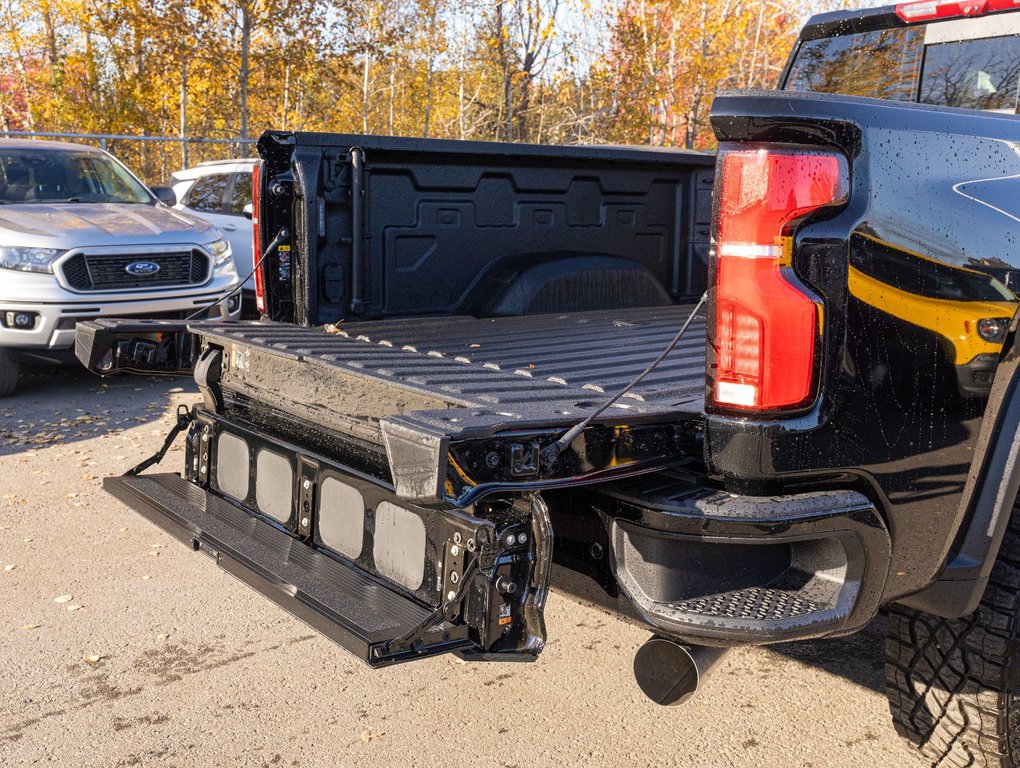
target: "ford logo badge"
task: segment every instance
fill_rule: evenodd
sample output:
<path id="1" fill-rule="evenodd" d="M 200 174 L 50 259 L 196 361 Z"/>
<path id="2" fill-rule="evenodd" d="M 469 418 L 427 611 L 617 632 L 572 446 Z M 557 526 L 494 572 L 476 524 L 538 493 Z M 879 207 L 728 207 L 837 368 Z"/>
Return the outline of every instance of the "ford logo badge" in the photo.
<path id="1" fill-rule="evenodd" d="M 137 261 L 129 264 L 124 268 L 127 273 L 134 276 L 150 276 L 159 272 L 161 268 L 159 264 L 151 261 Z"/>

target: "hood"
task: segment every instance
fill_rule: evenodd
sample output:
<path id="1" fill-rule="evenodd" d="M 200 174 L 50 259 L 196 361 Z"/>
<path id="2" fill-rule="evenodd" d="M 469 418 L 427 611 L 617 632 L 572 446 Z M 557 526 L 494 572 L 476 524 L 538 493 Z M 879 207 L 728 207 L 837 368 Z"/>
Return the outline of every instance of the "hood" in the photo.
<path id="1" fill-rule="evenodd" d="M 220 234 L 212 224 L 187 213 L 162 205 L 111 203 L 0 204 L 0 245 L 71 249 L 79 247 L 171 243 L 207 243 L 219 238 Z"/>

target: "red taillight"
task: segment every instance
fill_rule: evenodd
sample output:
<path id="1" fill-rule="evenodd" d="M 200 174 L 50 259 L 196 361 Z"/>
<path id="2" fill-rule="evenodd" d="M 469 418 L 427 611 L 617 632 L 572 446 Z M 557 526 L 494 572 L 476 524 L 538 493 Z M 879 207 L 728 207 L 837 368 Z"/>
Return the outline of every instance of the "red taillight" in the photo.
<path id="1" fill-rule="evenodd" d="M 259 264 L 262 253 L 261 243 L 260 210 L 261 164 L 256 164 L 253 169 L 252 176 L 252 249 L 257 309 L 260 314 L 266 312 L 265 291 L 263 272 L 263 265 Z"/>
<path id="2" fill-rule="evenodd" d="M 795 407 L 804 404 L 812 394 L 816 338 L 819 334 L 820 303 L 794 275 L 791 267 L 793 226 L 812 211 L 844 201 L 848 193 L 847 165 L 843 156 L 821 152 L 762 150 L 725 151 L 720 158 L 719 168 L 714 299 L 714 366 L 709 370 L 710 402 L 721 407 L 760 410 Z"/>
<path id="3" fill-rule="evenodd" d="M 1005 10 L 1020 7 L 1020 0 L 921 0 L 917 2 L 909 2 L 896 5 L 895 10 L 897 16 L 907 23 L 914 23 L 949 18 L 975 16 L 980 16 L 990 12 Z"/>

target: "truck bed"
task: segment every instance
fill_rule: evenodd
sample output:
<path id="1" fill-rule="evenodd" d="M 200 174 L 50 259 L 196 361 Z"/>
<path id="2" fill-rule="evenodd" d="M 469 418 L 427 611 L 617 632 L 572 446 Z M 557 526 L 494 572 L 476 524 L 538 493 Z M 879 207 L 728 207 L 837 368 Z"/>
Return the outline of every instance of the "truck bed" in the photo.
<path id="1" fill-rule="evenodd" d="M 201 323 L 191 329 L 206 340 L 233 350 L 225 368 L 224 385 L 248 396 L 282 402 L 272 391 L 287 392 L 283 407 L 302 417 L 316 410 L 325 421 L 345 421 L 342 430 L 379 443 L 378 418 L 412 415 L 423 421 L 440 421 L 451 436 L 471 431 L 471 427 L 492 427 L 492 419 L 524 425 L 572 425 L 641 372 L 662 351 L 694 308 L 686 304 L 654 308 L 486 319 L 459 316 L 353 324 L 349 327 L 301 327 L 273 322 Z M 672 420 L 701 415 L 703 405 L 705 324 L 700 316 L 662 364 L 607 412 L 606 419 Z M 273 366 L 272 360 L 291 362 L 297 358 L 309 365 Z M 454 408 L 466 411 L 456 417 L 435 412 Z M 354 386 L 352 379 L 380 386 Z M 259 365 L 252 365 L 251 355 L 259 355 Z"/>

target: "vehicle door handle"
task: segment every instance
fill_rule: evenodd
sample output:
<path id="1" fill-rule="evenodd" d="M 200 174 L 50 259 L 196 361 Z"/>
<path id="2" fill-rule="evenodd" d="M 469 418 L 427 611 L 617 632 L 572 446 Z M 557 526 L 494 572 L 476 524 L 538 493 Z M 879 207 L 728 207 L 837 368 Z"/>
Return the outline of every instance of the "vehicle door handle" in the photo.
<path id="1" fill-rule="evenodd" d="M 232 232 L 236 231 L 237 227 L 234 225 L 222 225 L 221 224 L 220 229 L 224 231 Z"/>

